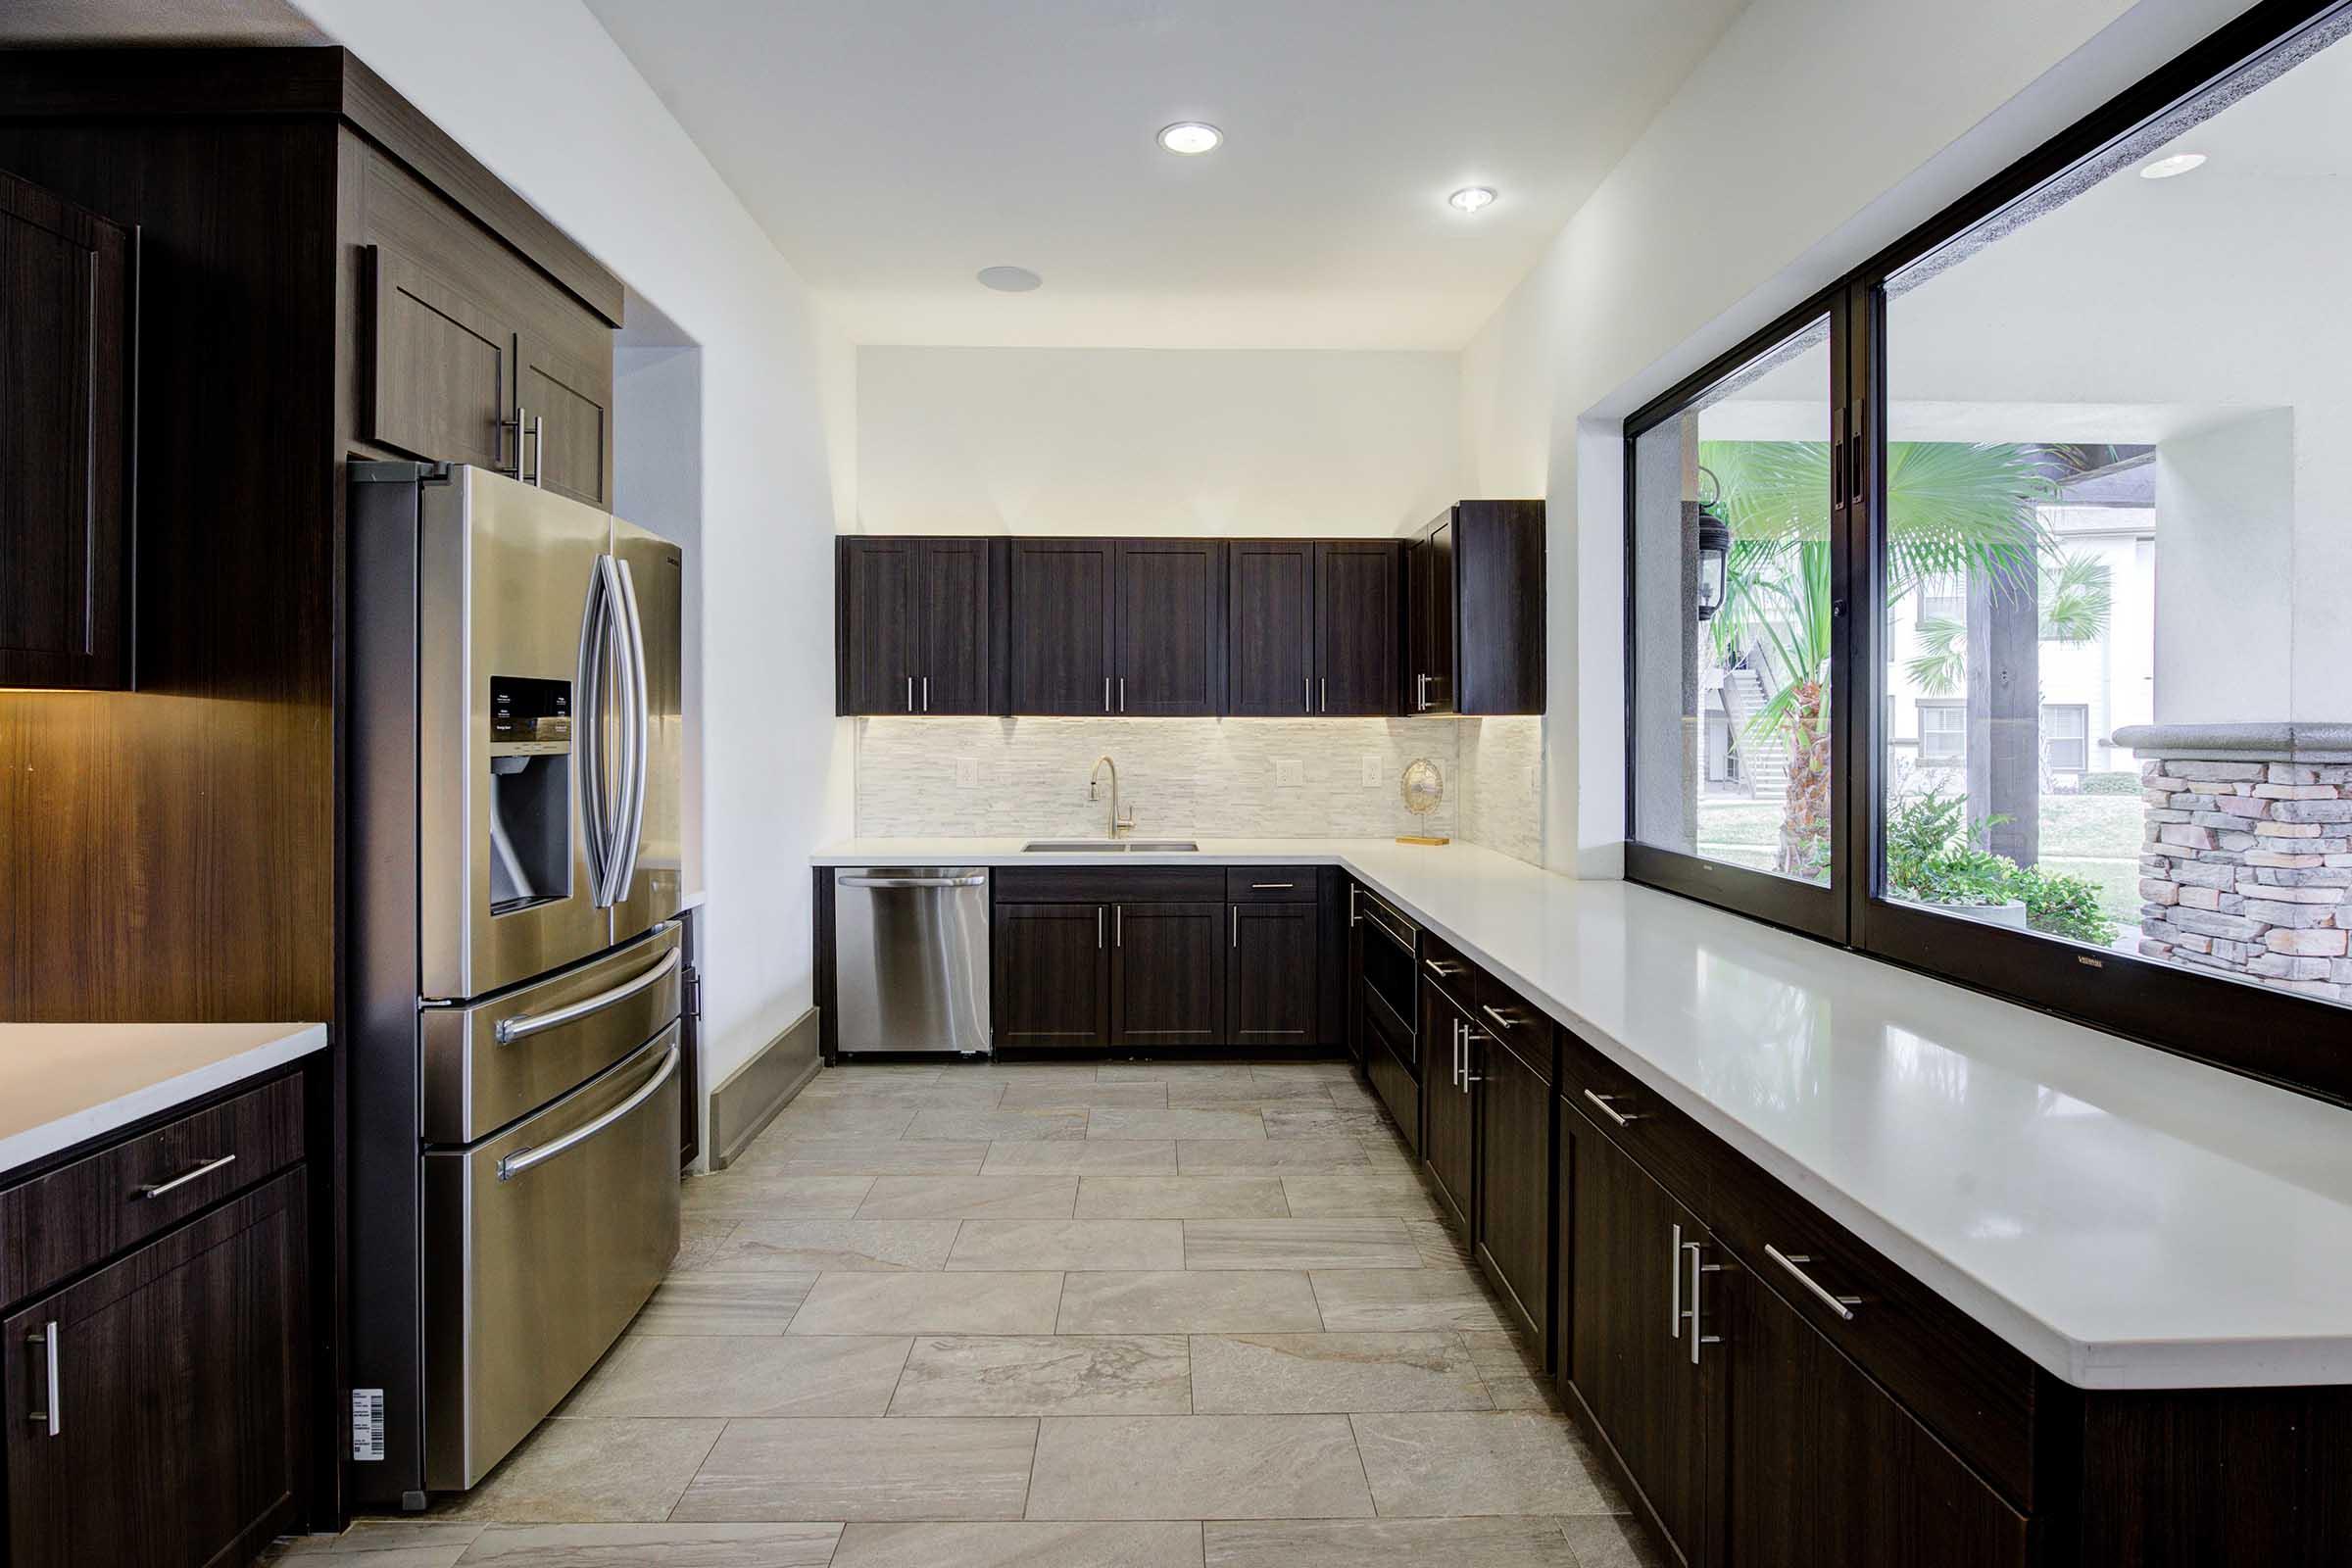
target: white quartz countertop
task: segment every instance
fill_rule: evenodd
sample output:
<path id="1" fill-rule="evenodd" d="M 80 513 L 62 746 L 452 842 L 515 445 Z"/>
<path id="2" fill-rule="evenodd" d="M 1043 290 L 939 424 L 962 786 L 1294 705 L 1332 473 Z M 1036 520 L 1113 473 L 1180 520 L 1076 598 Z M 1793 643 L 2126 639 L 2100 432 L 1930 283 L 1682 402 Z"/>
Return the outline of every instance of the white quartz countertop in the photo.
<path id="1" fill-rule="evenodd" d="M 326 1047 L 326 1029 L 322 1023 L 114 1024 L 74 1023 L 33 1024 L 0 1024 L 0 1173 L 5 1173 Z"/>
<path id="2" fill-rule="evenodd" d="M 1663 893 L 1618 881 L 1578 881 L 1474 846 L 1411 847 L 1381 840 L 1203 840 L 1194 855 L 1025 855 L 1014 839 L 876 839 L 826 845 L 815 864 L 1325 863 L 1342 865 L 2040 1365 L 2076 1387 L 2105 1389 L 2352 1384 L 2352 1112 Z"/>

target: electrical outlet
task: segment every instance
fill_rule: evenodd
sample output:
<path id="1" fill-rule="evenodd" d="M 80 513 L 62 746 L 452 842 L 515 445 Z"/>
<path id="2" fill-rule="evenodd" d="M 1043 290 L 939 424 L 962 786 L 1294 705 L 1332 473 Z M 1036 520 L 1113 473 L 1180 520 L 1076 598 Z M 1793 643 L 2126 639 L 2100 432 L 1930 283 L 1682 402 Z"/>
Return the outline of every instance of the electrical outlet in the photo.
<path id="1" fill-rule="evenodd" d="M 1379 755 L 1364 755 L 1361 759 L 1361 782 L 1364 787 L 1371 788 L 1379 787 L 1384 781 L 1384 771 Z"/>
<path id="2" fill-rule="evenodd" d="M 967 788 L 977 787 L 979 783 L 979 765 L 976 759 L 966 758 L 959 758 L 955 760 L 956 774 L 956 781 L 958 787 Z"/>
<path id="3" fill-rule="evenodd" d="M 1277 759 L 1275 764 L 1277 786 L 1302 786 L 1304 782 L 1302 761 L 1295 759 Z"/>

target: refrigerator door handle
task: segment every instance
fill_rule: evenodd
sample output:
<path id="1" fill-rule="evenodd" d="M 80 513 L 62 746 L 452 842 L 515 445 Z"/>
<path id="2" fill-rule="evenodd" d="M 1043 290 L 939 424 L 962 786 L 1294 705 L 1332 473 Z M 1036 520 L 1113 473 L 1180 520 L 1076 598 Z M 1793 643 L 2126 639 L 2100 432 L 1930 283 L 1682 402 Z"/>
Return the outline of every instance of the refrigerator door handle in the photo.
<path id="1" fill-rule="evenodd" d="M 615 865 L 611 902 L 617 903 L 630 893 L 643 839 L 651 749 L 649 673 L 641 618 L 631 568 L 627 563 L 613 557 L 620 615 L 613 632 L 622 649 L 629 674 L 622 698 L 628 706 L 622 719 L 628 739 L 622 808 L 616 825 Z"/>
<path id="2" fill-rule="evenodd" d="M 603 906 L 612 837 L 607 810 L 610 794 L 604 756 L 604 701 L 605 663 L 611 638 L 607 568 L 610 557 L 599 556 L 591 571 L 583 612 L 572 711 L 573 754 L 577 770 L 576 793 L 582 818 L 581 831 L 588 863 L 592 901 Z"/>

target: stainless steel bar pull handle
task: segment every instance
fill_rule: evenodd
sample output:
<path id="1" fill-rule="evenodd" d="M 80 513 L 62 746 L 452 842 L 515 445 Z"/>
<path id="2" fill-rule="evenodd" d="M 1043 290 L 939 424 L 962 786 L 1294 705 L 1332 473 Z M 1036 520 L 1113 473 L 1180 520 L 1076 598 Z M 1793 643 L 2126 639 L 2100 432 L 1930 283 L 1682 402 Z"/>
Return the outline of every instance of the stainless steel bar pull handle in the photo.
<path id="1" fill-rule="evenodd" d="M 1451 1041 L 1450 1082 L 1455 1088 L 1459 1086 L 1462 1068 L 1461 1050 L 1461 1027 L 1457 1019 L 1450 1024 Z"/>
<path id="2" fill-rule="evenodd" d="M 1862 1298 L 1834 1294 L 1814 1280 L 1801 1266 L 1815 1260 L 1808 1254 L 1787 1254 L 1768 1243 L 1764 1249 L 1767 1255 L 1796 1280 L 1815 1298 L 1842 1320 L 1851 1321 L 1855 1315 L 1851 1307 L 1861 1304 Z"/>
<path id="3" fill-rule="evenodd" d="M 1111 677 L 1106 674 L 1103 679 L 1103 710 L 1106 713 L 1112 710 L 1111 696 Z"/>
<path id="4" fill-rule="evenodd" d="M 1127 700 L 1125 688 L 1125 678 L 1122 674 L 1118 679 L 1118 711 L 1124 713 L 1127 710 Z"/>
<path id="5" fill-rule="evenodd" d="M 1430 706 L 1428 699 L 1429 674 L 1416 674 L 1416 710 L 1426 711 Z"/>
<path id="6" fill-rule="evenodd" d="M 1296 884 L 1289 882 L 1281 883 L 1251 883 L 1252 890 L 1292 890 Z"/>
<path id="7" fill-rule="evenodd" d="M 544 415 L 532 416 L 533 465 L 530 481 L 534 487 L 544 488 Z"/>
<path id="8" fill-rule="evenodd" d="M 45 1391 L 44 1408 L 28 1411 L 28 1419 L 52 1438 L 59 1436 L 62 1428 L 59 1325 L 55 1320 L 48 1320 L 40 1332 L 26 1337 L 26 1344 L 36 1349 L 43 1364 L 42 1375 Z"/>
<path id="9" fill-rule="evenodd" d="M 497 1179 L 506 1182 L 586 1142 L 619 1122 L 652 1098 L 673 1074 L 681 1057 L 677 1045 L 671 1045 L 655 1074 L 618 1105 L 590 1122 L 544 1145 L 521 1150 L 499 1160 L 497 1167 Z"/>
<path id="10" fill-rule="evenodd" d="M 1627 1126 L 1632 1120 L 1642 1119 L 1641 1114 L 1636 1112 L 1620 1112 L 1610 1102 L 1624 1097 L 1613 1095 L 1602 1095 L 1588 1089 L 1583 1091 L 1584 1097 L 1597 1107 L 1617 1126 Z"/>
<path id="11" fill-rule="evenodd" d="M 1482 1010 L 1499 1026 L 1505 1029 L 1514 1029 L 1519 1026 L 1514 1019 L 1490 1004 L 1482 1004 Z"/>
<path id="12" fill-rule="evenodd" d="M 910 713 L 914 711 L 914 678 L 910 675 L 906 678 L 905 710 Z"/>
<path id="13" fill-rule="evenodd" d="M 611 903 L 616 904 L 629 894 L 643 838 L 647 793 L 650 777 L 650 678 L 640 612 L 629 564 L 613 558 L 621 615 L 616 631 L 621 641 L 628 676 L 624 691 L 629 705 L 623 716 L 628 739 L 627 769 L 623 779 L 623 804 L 615 852 L 616 864 Z"/>
<path id="14" fill-rule="evenodd" d="M 233 1152 L 202 1161 L 180 1175 L 165 1182 L 144 1184 L 137 1189 L 135 1198 L 152 1200 L 199 1180 L 203 1177 L 236 1162 L 237 1155 Z"/>
<path id="15" fill-rule="evenodd" d="M 572 707 L 574 747 L 578 769 L 576 791 L 582 821 L 582 836 L 588 866 L 592 901 L 601 903 L 609 869 L 608 858 L 612 844 L 609 808 L 611 790 L 606 755 L 604 689 L 611 641 L 608 626 L 611 608 L 605 557 L 599 556 L 592 569 L 584 604 Z"/>
<path id="16" fill-rule="evenodd" d="M 1483 1076 L 1472 1072 L 1473 1061 L 1472 1051 L 1476 1039 L 1484 1038 L 1474 1026 L 1465 1023 L 1461 1026 L 1463 1045 L 1463 1072 L 1461 1084 L 1462 1091 L 1467 1094 L 1472 1086 L 1483 1080 Z"/>
<path id="17" fill-rule="evenodd" d="M 1680 1340 L 1685 1313 L 1682 1306 L 1681 1274 L 1683 1251 L 1682 1227 L 1677 1223 L 1671 1226 L 1671 1246 L 1669 1269 L 1670 1281 L 1670 1339 Z"/>
<path id="18" fill-rule="evenodd" d="M 648 989 L 679 968 L 682 953 L 673 947 L 660 961 L 625 982 L 575 1003 L 542 1013 L 524 1013 L 501 1020 L 493 1030 L 494 1039 L 502 1046 L 573 1023 L 615 1005 Z"/>
<path id="19" fill-rule="evenodd" d="M 1103 950 L 1105 945 L 1105 910 L 1103 906 L 1098 906 L 1098 951 Z"/>
<path id="20" fill-rule="evenodd" d="M 1434 973 L 1442 977 L 1447 977 L 1461 972 L 1463 966 L 1456 964 L 1448 964 L 1433 958 L 1424 960 L 1427 967 Z"/>
<path id="21" fill-rule="evenodd" d="M 1721 1336 L 1703 1333 L 1702 1282 L 1704 1274 L 1721 1271 L 1723 1265 L 1707 1264 L 1702 1261 L 1702 1243 L 1690 1242 L 1683 1244 L 1689 1255 L 1690 1271 L 1690 1319 L 1691 1329 L 1690 1358 L 1692 1365 L 1699 1364 L 1701 1346 L 1721 1343 Z"/>
<path id="22" fill-rule="evenodd" d="M 928 694 L 929 678 L 926 673 L 921 679 L 921 711 L 927 713 L 929 710 L 929 699 Z"/>
<path id="23" fill-rule="evenodd" d="M 1230 936 L 1229 945 L 1233 948 L 1238 950 L 1238 926 L 1239 905 L 1229 906 L 1229 912 Z"/>
<path id="24" fill-rule="evenodd" d="M 898 877 L 843 876 L 838 879 L 838 886 L 888 890 L 941 888 L 961 888 L 986 886 L 988 879 L 985 873 L 956 877 Z"/>
<path id="25" fill-rule="evenodd" d="M 1328 684 L 1327 677 L 1318 677 L 1318 690 L 1319 700 L 1318 707 L 1320 711 L 1328 712 Z"/>
<path id="26" fill-rule="evenodd" d="M 1123 948 L 1123 906 L 1113 906 L 1113 947 Z"/>

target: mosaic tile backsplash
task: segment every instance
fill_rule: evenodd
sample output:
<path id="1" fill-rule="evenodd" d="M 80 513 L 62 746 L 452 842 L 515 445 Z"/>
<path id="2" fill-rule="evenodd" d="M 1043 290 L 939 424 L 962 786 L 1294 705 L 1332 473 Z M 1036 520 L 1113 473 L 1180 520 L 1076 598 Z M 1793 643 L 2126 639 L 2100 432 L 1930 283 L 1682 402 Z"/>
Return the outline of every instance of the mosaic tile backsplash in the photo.
<path id="1" fill-rule="evenodd" d="M 1466 838 L 1536 862 L 1541 858 L 1540 791 L 1530 790 L 1527 769 L 1541 761 L 1540 719 L 1148 719 L 936 717 L 858 719 L 856 815 L 859 835 L 1101 836 L 1108 798 L 1088 801 L 1088 776 L 1099 756 L 1109 755 L 1119 767 L 1122 807 L 1131 807 L 1141 836 L 1258 837 L 1376 837 L 1421 832 Z M 1435 762 L 1446 779 L 1446 799 L 1434 813 L 1418 818 L 1401 805 L 1397 782 L 1406 763 L 1424 757 Z M 1277 784 L 1277 763 L 1298 761 L 1302 783 Z M 957 783 L 958 761 L 974 763 L 974 784 Z M 1363 783 L 1364 758 L 1374 758 L 1378 784 Z"/>

